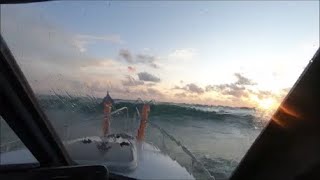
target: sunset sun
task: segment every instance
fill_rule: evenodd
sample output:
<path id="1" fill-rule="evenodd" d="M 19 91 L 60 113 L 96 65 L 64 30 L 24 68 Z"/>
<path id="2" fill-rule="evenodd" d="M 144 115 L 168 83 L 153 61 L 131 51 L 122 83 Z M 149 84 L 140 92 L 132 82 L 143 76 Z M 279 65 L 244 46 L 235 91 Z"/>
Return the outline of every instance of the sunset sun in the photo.
<path id="1" fill-rule="evenodd" d="M 258 104 L 259 108 L 266 110 L 268 110 L 276 108 L 277 104 L 275 100 L 271 98 L 265 98 L 267 99 L 262 99 L 258 101 Z"/>

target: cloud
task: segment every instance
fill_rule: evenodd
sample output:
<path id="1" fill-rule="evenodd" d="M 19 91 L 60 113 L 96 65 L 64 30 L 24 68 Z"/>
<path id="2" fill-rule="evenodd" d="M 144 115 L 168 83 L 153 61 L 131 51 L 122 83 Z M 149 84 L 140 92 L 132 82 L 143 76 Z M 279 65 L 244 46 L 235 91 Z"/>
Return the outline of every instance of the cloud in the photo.
<path id="1" fill-rule="evenodd" d="M 209 85 L 205 88 L 207 92 L 211 91 L 215 91 L 218 92 L 223 95 L 228 95 L 233 96 L 238 98 L 242 97 L 246 97 L 248 96 L 248 92 L 245 87 L 237 85 L 238 84 L 233 83 L 232 84 L 228 84 L 214 85 Z"/>
<path id="2" fill-rule="evenodd" d="M 106 95 L 107 91 L 109 91 L 111 96 L 115 98 L 121 98 L 125 97 L 130 96 L 130 91 L 128 88 L 113 84 L 104 80 L 95 80 L 85 83 L 85 86 L 86 88 L 83 87 L 82 89 L 87 89 L 87 93 L 85 94 L 92 96 L 104 97 Z"/>
<path id="3" fill-rule="evenodd" d="M 149 73 L 145 72 L 141 72 L 139 73 L 138 74 L 139 80 L 143 81 L 156 82 L 154 83 L 160 82 L 160 78 L 157 77 Z"/>
<path id="4" fill-rule="evenodd" d="M 196 54 L 196 50 L 194 49 L 188 48 L 190 49 L 179 49 L 175 50 L 171 53 L 169 55 L 169 59 L 187 60 L 193 59 L 193 58 Z"/>
<path id="5" fill-rule="evenodd" d="M 81 63 L 83 68 L 95 67 L 97 68 L 112 67 L 116 67 L 114 66 L 119 65 L 115 60 L 111 59 L 92 59 L 88 62 Z"/>
<path id="6" fill-rule="evenodd" d="M 136 59 L 137 63 L 147 64 L 151 67 L 155 68 L 156 69 L 160 67 L 155 63 L 156 57 L 151 55 L 143 54 L 138 54 L 137 56 L 136 54 Z"/>
<path id="7" fill-rule="evenodd" d="M 45 16 L 35 8 L 30 7 L 8 6 L 4 6 L 1 10 L 1 32 L 9 47 L 29 82 L 38 81 L 38 83 L 33 83 L 32 89 L 37 93 L 49 93 L 50 87 L 51 85 L 53 87 L 57 85 L 49 81 L 43 81 L 44 77 L 54 77 L 63 74 L 65 80 L 58 82 L 63 87 L 67 87 L 72 84 L 71 80 L 79 78 L 83 75 L 81 70 L 82 66 L 86 66 L 101 60 L 88 55 L 79 53 L 79 49 L 74 46 L 75 33 L 69 32 L 64 28 L 56 24 Z"/>
<path id="8" fill-rule="evenodd" d="M 140 98 L 147 101 L 152 99 L 161 101 L 165 100 L 166 96 L 160 91 L 154 88 L 147 88 L 145 89 L 130 89 L 128 94 L 125 95 L 128 97 L 124 97 L 127 99 L 131 99 L 139 97 Z"/>
<path id="9" fill-rule="evenodd" d="M 147 95 L 154 98 L 163 98 L 164 96 L 164 94 L 160 91 L 156 89 L 152 88 L 148 88 L 147 91 Z"/>
<path id="10" fill-rule="evenodd" d="M 145 83 L 145 86 L 150 87 L 155 86 L 157 84 L 155 83 Z"/>
<path id="11" fill-rule="evenodd" d="M 81 53 L 86 51 L 89 46 L 94 43 L 103 42 L 118 44 L 124 43 L 120 36 L 115 34 L 99 36 L 94 34 L 91 35 L 87 34 L 84 35 L 70 30 L 51 20 L 36 8 L 32 7 L 6 6 L 1 9 L 1 33 L 6 41 L 27 79 L 32 86 L 35 93 L 40 94 L 50 94 L 51 88 L 62 89 L 71 92 L 80 92 L 85 89 L 79 85 L 84 84 L 89 85 L 95 95 L 105 95 L 105 90 L 114 90 L 121 98 L 120 94 L 127 92 L 126 88 L 122 84 L 122 72 L 127 73 L 127 66 L 123 66 L 124 63 L 107 57 L 99 58 L 92 56 L 88 53 Z M 130 84 L 142 84 L 142 81 L 135 81 Z M 59 75 L 63 75 L 61 79 Z M 109 86 L 112 82 L 113 86 Z M 96 82 L 94 85 L 92 82 Z"/>
<path id="12" fill-rule="evenodd" d="M 126 49 L 120 49 L 119 54 L 119 56 L 123 58 L 126 62 L 130 63 L 134 63 L 133 58 L 130 51 Z"/>
<path id="13" fill-rule="evenodd" d="M 16 58 L 22 61 L 27 62 L 40 61 L 50 63 L 59 63 L 63 62 L 67 64 L 75 57 L 80 61 L 84 58 L 78 55 L 78 51 L 73 44 L 73 40 L 74 34 L 66 31 L 53 23 L 48 23 L 45 19 L 37 18 L 42 16 L 37 12 L 27 8 L 22 8 L 10 6 L 1 9 L 1 32 Z"/>
<path id="14" fill-rule="evenodd" d="M 78 34 L 74 36 L 73 41 L 73 45 L 81 52 L 86 52 L 87 50 L 87 46 L 90 44 L 96 43 L 98 41 L 108 42 L 116 44 L 120 44 L 124 43 L 124 42 L 119 35 L 113 35 L 115 34 L 109 35 L 99 36 L 80 34 Z"/>
<path id="15" fill-rule="evenodd" d="M 200 87 L 193 83 L 189 84 L 188 84 L 185 86 L 189 92 L 200 94 L 204 93 L 204 90 Z"/>
<path id="16" fill-rule="evenodd" d="M 236 84 L 239 85 L 256 85 L 256 83 L 255 83 L 251 80 L 245 77 L 239 73 L 235 73 L 234 75 L 236 76 L 238 80 L 237 80 Z"/>
<path id="17" fill-rule="evenodd" d="M 116 35 L 107 35 L 103 36 L 89 35 L 84 35 L 71 32 L 47 18 L 43 18 L 43 14 L 34 8 L 23 8 L 16 6 L 7 6 L 1 9 L 1 32 L 16 58 L 22 63 L 31 63 L 48 66 L 53 69 L 58 65 L 62 69 L 70 66 L 74 68 L 84 62 L 90 61 L 97 58 L 91 57 L 86 54 L 82 54 L 78 52 L 86 52 L 88 44 L 94 43 L 98 41 L 105 41 L 113 43 L 118 43 L 122 42 L 120 36 Z"/>
<path id="18" fill-rule="evenodd" d="M 172 89 L 175 90 L 186 90 L 186 88 L 175 85 Z"/>
<path id="19" fill-rule="evenodd" d="M 128 72 L 133 73 L 137 70 L 132 66 L 128 66 L 127 69 L 128 67 Z"/>
<path id="20" fill-rule="evenodd" d="M 179 90 L 183 90 L 190 93 L 203 94 L 205 92 L 203 88 L 200 87 L 193 83 L 191 83 L 184 86 L 185 87 L 174 86 L 173 90 L 174 89 Z"/>
<path id="21" fill-rule="evenodd" d="M 256 93 L 253 94 L 256 94 L 259 99 L 262 99 L 267 98 L 274 95 L 273 94 L 273 93 L 269 91 L 265 91 L 261 90 Z"/>
<path id="22" fill-rule="evenodd" d="M 130 99 L 138 97 L 147 98 L 165 98 L 161 92 L 153 87 L 160 79 L 155 76 L 150 76 L 148 83 L 131 76 L 127 76 L 124 80 L 121 72 L 126 73 L 129 71 L 134 72 L 136 66 L 123 66 L 123 62 L 108 58 L 96 58 L 87 53 L 81 53 L 86 51 L 89 45 L 100 41 L 114 43 L 123 43 L 119 36 L 113 35 L 100 36 L 90 35 L 81 35 L 71 32 L 64 28 L 45 18 L 38 12 L 32 8 L 19 8 L 11 6 L 1 9 L 1 32 L 26 76 L 36 94 L 51 94 L 51 89 L 53 88 L 62 92 L 66 91 L 71 93 L 84 95 L 89 94 L 95 96 L 103 97 L 108 89 L 113 96 L 119 98 Z M 133 54 L 128 50 L 120 50 L 119 54 L 126 59 L 127 64 L 131 59 L 132 64 L 144 64 L 157 69 L 156 57 L 142 53 L 137 55 Z"/>
<path id="23" fill-rule="evenodd" d="M 111 90 L 108 88 L 108 84 L 102 83 L 99 81 L 93 81 L 89 83 L 86 83 L 86 86 L 92 90 L 92 91 L 100 93 L 104 93 L 108 90 Z"/>
<path id="24" fill-rule="evenodd" d="M 254 91 L 250 91 L 250 93 L 255 95 L 260 99 L 265 99 L 272 98 L 278 101 L 279 102 L 281 102 L 283 98 L 287 95 L 291 88 L 283 88 L 285 89 L 281 89 L 279 92 L 275 93 L 271 91 L 262 90 Z"/>
<path id="25" fill-rule="evenodd" d="M 72 67 L 68 67 L 70 72 L 71 72 L 71 76 L 79 76 L 83 77 L 83 80 L 91 80 L 98 79 L 96 78 L 102 79 L 102 78 L 111 80 L 111 79 L 120 81 L 118 80 L 122 79 L 123 75 L 122 73 L 127 73 L 127 67 L 125 66 L 120 62 L 112 59 L 107 58 L 105 59 L 93 59 L 87 62 L 79 62 L 81 65 L 81 67 L 77 67 L 78 65 L 76 64 Z"/>
<path id="26" fill-rule="evenodd" d="M 158 66 L 155 62 L 156 58 L 157 57 L 145 54 L 138 54 L 136 57 L 137 60 L 136 60 L 138 63 L 147 64 L 151 67 L 155 68 L 155 69 L 159 68 L 159 64 Z"/>
<path id="27" fill-rule="evenodd" d="M 149 64 L 150 67 L 157 69 L 159 68 L 159 65 L 156 64 L 152 62 L 152 63 Z"/>
<path id="28" fill-rule="evenodd" d="M 137 62 L 146 63 L 154 62 L 155 58 L 155 57 L 150 55 L 144 54 L 140 54 L 136 55 L 136 60 Z"/>
<path id="29" fill-rule="evenodd" d="M 174 96 L 178 98 L 183 98 L 187 97 L 187 94 L 183 92 L 181 93 L 176 93 Z"/>
<path id="30" fill-rule="evenodd" d="M 244 97 L 248 97 L 250 90 L 245 86 L 252 86 L 257 84 L 253 82 L 253 81 L 246 77 L 245 77 L 239 73 L 235 73 L 234 75 L 235 75 L 237 79 L 236 82 L 227 84 L 211 85 L 206 86 L 205 90 L 208 92 L 210 91 L 214 91 L 218 92 L 223 95 L 227 95 L 232 96 L 238 98 Z"/>
<path id="31" fill-rule="evenodd" d="M 119 52 L 119 56 L 128 63 L 131 64 L 144 64 L 156 69 L 160 67 L 155 63 L 156 59 L 156 57 L 152 55 L 146 54 L 137 54 L 135 55 L 132 53 L 127 49 L 120 49 Z"/>
<path id="32" fill-rule="evenodd" d="M 134 79 L 132 76 L 126 76 L 126 79 L 124 80 L 122 80 L 122 85 L 125 86 L 137 86 L 142 85 L 145 83 L 142 81 Z"/>

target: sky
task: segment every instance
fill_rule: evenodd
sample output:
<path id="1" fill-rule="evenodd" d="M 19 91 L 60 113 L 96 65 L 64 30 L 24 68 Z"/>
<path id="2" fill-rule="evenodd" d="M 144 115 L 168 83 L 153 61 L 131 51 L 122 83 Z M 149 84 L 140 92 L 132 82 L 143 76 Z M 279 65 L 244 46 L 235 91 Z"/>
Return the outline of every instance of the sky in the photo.
<path id="1" fill-rule="evenodd" d="M 139 1 L 135 2 L 123 1 L 118 2 L 110 1 L 60 1 L 56 2 L 35 3 L 19 5 L 1 5 L 1 32 L 36 94 L 52 94 L 53 90 L 58 93 L 69 93 L 77 95 L 89 95 L 103 97 L 108 90 L 113 98 L 151 100 L 181 103 L 191 103 L 213 105 L 257 107 L 266 109 L 276 107 L 294 84 L 319 47 L 319 1 L 261 1 L 199 1 L 163 1 L 153 2 Z"/>

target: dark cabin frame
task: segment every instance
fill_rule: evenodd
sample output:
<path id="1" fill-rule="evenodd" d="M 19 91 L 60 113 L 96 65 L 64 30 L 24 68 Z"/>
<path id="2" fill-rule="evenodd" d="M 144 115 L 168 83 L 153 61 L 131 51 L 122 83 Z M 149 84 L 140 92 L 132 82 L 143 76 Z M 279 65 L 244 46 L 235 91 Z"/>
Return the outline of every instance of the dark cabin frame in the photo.
<path id="1" fill-rule="evenodd" d="M 270 179 L 277 179 L 281 180 L 290 179 L 320 179 L 320 90 L 320 48 L 319 48 L 297 81 L 283 101 L 278 109 L 272 117 L 268 124 L 255 141 L 248 151 L 229 180 L 239 180 L 244 179 L 248 180 L 255 179 L 259 180 Z"/>
<path id="2" fill-rule="evenodd" d="M 0 179 L 28 179 L 32 180 L 43 179 L 61 179 L 96 180 L 104 179 L 117 180 L 134 180 L 134 178 L 127 177 L 109 172 L 105 166 L 101 165 L 78 165 L 72 161 L 51 124 L 42 110 L 39 105 L 31 88 L 0 33 L 0 114 L 10 127 L 17 135 L 24 144 L 38 161 L 38 163 L 28 164 L 13 164 L 0 166 Z"/>
<path id="3" fill-rule="evenodd" d="M 3 118 L 43 167 L 67 165 L 72 165 L 73 163 L 67 153 L 62 143 L 58 137 L 52 126 L 41 109 L 33 93 L 31 88 L 5 42 L 1 35 L 0 37 L 0 103 L 1 101 L 0 113 Z"/>

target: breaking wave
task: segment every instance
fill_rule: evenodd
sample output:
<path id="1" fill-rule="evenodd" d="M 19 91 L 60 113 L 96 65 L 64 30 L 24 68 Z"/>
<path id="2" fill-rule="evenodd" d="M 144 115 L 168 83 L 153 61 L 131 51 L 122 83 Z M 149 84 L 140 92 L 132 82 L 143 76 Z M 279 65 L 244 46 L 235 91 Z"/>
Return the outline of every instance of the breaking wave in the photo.
<path id="1" fill-rule="evenodd" d="M 191 173 L 196 176 L 201 178 L 204 173 L 196 174 L 201 171 L 197 167 L 204 166 L 207 172 L 218 179 L 228 179 L 240 160 L 260 131 L 264 126 L 266 121 L 261 120 L 253 108 L 240 108 L 221 106 L 214 106 L 183 104 L 158 102 L 152 105 L 149 117 L 150 125 L 155 124 L 165 130 L 169 135 L 176 139 L 181 146 L 180 150 L 177 150 L 177 144 L 159 132 L 152 126 L 148 126 L 146 141 L 156 146 L 164 153 L 168 154 L 172 159 L 176 160 Z M 65 121 L 59 119 L 67 119 L 69 125 L 74 127 L 69 128 L 69 134 L 63 130 L 59 133 L 67 136 L 71 139 L 78 136 L 72 136 L 72 132 L 80 133 L 82 135 L 94 132 L 100 132 L 101 120 L 103 116 L 103 112 L 102 99 L 88 95 L 84 97 L 76 97 L 67 93 L 63 96 L 58 94 L 37 96 L 41 107 L 45 110 L 47 115 L 52 123 L 56 123 L 55 129 L 57 130 L 65 128 Z M 117 99 L 113 107 L 113 111 L 127 106 L 127 116 L 134 117 L 136 112 L 136 108 L 140 109 L 142 105 L 134 101 Z M 121 128 L 130 129 L 128 124 L 124 124 L 120 120 L 115 118 L 111 124 Z M 183 152 L 186 147 L 200 165 L 196 166 L 193 160 Z M 56 122 L 60 121 L 60 125 Z M 83 122 L 83 125 L 78 125 Z"/>
<path id="2" fill-rule="evenodd" d="M 240 123 L 254 126 L 258 126 L 261 121 L 258 117 L 255 116 L 255 109 L 251 108 L 239 108 L 219 106 L 190 105 L 186 104 L 162 103 L 155 103 L 151 108 L 150 117 L 156 117 L 161 116 L 176 117 L 189 116 L 196 117 L 199 119 L 203 119 L 219 121 L 226 121 L 234 123 Z M 44 110 L 53 109 L 57 109 L 87 114 L 98 113 L 103 113 L 103 107 L 101 103 L 102 99 L 90 96 L 84 97 L 76 97 L 69 95 L 64 96 L 60 95 L 48 96 L 39 96 L 40 104 Z M 134 101 L 116 100 L 112 110 L 118 109 L 122 107 L 127 107 L 128 109 L 129 116 L 131 116 L 136 112 L 136 107 L 140 108 L 142 104 L 139 104 Z"/>

